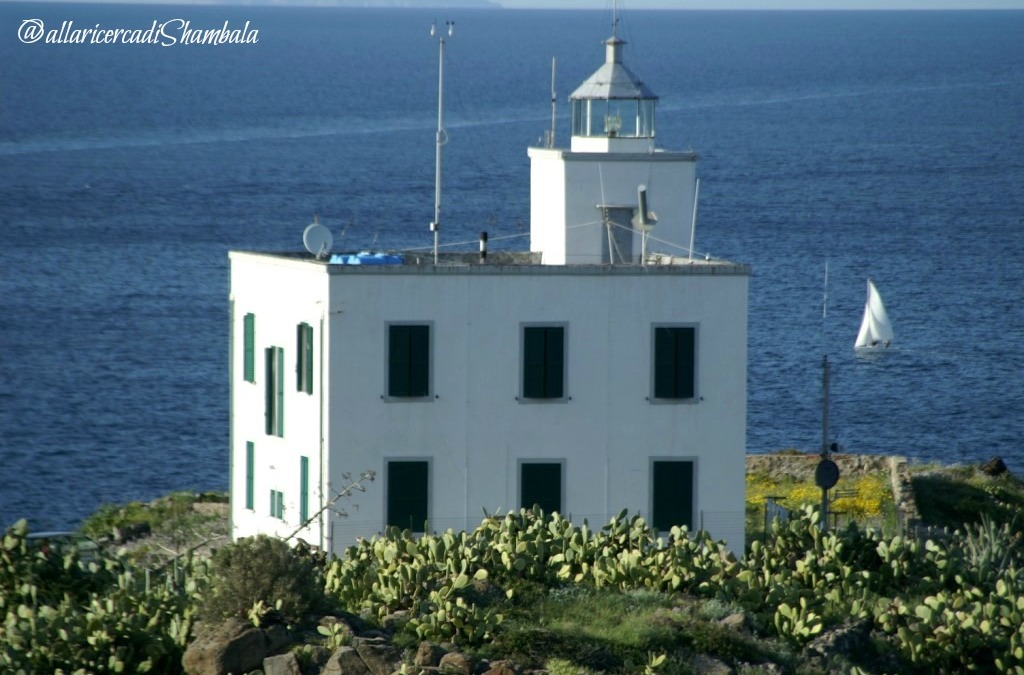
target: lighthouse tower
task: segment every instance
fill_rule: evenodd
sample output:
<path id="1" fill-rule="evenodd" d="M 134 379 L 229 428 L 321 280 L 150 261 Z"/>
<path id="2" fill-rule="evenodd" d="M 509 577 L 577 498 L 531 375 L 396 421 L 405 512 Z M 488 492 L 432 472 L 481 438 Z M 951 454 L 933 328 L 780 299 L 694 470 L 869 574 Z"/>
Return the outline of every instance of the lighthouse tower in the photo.
<path id="1" fill-rule="evenodd" d="M 570 149 L 533 147 L 527 151 L 531 160 L 531 251 L 541 253 L 543 264 L 641 264 L 644 251 L 686 255 L 694 212 L 697 156 L 692 152 L 669 152 L 655 146 L 655 120 L 656 94 L 623 64 L 623 48 L 626 43 L 614 35 L 605 42 L 605 62 L 571 94 L 572 130 Z"/>

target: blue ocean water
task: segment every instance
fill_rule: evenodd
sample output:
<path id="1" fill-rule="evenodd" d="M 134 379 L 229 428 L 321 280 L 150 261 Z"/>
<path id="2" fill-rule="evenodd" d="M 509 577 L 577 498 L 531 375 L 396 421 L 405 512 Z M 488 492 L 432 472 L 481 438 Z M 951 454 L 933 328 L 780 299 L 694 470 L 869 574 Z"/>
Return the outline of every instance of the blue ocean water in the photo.
<path id="1" fill-rule="evenodd" d="M 601 63 L 612 17 L 602 12 L 364 10 L 199 6 L 0 3 L 0 522 L 28 516 L 36 528 L 70 527 L 102 503 L 151 498 L 175 489 L 224 489 L 227 484 L 228 249 L 299 250 L 302 230 L 316 211 L 335 234 L 336 248 L 429 246 L 433 201 L 437 44 L 427 33 L 432 20 L 455 19 L 457 31 L 446 50 L 445 243 L 472 242 L 486 229 L 495 247 L 525 248 L 529 219 L 529 167 L 526 151 L 548 128 L 551 58 L 557 57 L 560 145 L 568 139 L 566 95 Z M 976 462 L 1000 454 L 1014 470 L 1024 471 L 1024 142 L 1024 12 L 633 12 L 623 15 L 627 64 L 661 96 L 657 118 L 659 145 L 700 153 L 701 197 L 696 247 L 703 253 L 750 263 L 748 442 L 750 452 L 820 447 L 822 355 L 832 362 L 831 428 L 845 450 L 950 462 Z M 260 41 L 249 45 L 126 45 L 21 43 L 17 32 L 26 18 L 46 25 L 136 29 L 179 18 L 198 28 L 251 25 Z M 896 343 L 884 353 L 857 356 L 852 349 L 869 276 L 875 280 L 895 325 Z M 828 302 L 823 319 L 826 261 Z"/>

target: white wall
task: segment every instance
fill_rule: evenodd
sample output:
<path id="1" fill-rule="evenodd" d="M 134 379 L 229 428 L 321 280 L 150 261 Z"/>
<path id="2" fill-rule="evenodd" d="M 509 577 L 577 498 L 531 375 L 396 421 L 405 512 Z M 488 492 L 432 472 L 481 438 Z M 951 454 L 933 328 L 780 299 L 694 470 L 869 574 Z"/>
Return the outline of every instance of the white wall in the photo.
<path id="1" fill-rule="evenodd" d="M 232 273 L 237 345 L 241 340 L 241 318 L 246 310 L 257 314 L 257 349 L 268 339 L 283 340 L 288 363 L 293 360 L 295 324 L 323 313 L 312 298 L 323 297 L 330 284 L 327 324 L 330 417 L 323 425 L 332 455 L 327 471 L 330 486 L 343 485 L 343 474 L 375 470 L 379 480 L 345 505 L 350 516 L 325 525 L 338 553 L 356 537 L 380 532 L 385 518 L 385 459 L 431 458 L 431 522 L 437 529 L 475 527 L 482 511 L 518 507 L 518 459 L 564 459 L 565 510 L 579 520 L 587 516 L 595 526 L 624 507 L 650 515 L 650 458 L 695 458 L 698 525 L 701 511 L 712 534 L 742 548 L 744 495 L 747 269 L 720 265 L 664 268 L 593 267 L 444 267 L 340 268 L 311 262 L 276 265 L 271 257 L 232 254 Z M 233 511 L 237 531 L 282 531 L 267 514 L 268 480 L 283 480 L 285 495 L 295 493 L 276 459 L 298 457 L 298 446 L 315 448 L 318 426 L 301 405 L 286 400 L 285 439 L 267 438 L 263 428 L 263 387 L 241 383 L 240 349 L 235 349 Z M 519 403 L 521 322 L 554 322 L 567 324 L 567 401 L 562 403 Z M 697 403 L 651 404 L 651 323 L 698 324 Z M 422 321 L 431 323 L 433 397 L 430 401 L 385 401 L 388 322 Z M 257 435 L 257 449 L 264 446 L 274 459 L 258 464 L 256 515 L 238 509 L 244 494 L 244 428 Z"/>
<path id="2" fill-rule="evenodd" d="M 566 234 L 565 229 L 565 171 L 562 159 L 563 150 L 536 148 L 528 148 L 528 154 L 531 160 L 531 252 L 543 252 L 542 263 L 550 265 L 565 265 Z"/>
<path id="3" fill-rule="evenodd" d="M 607 236 L 597 204 L 637 207 L 637 186 L 647 185 L 648 208 L 657 213 L 658 221 L 647 250 L 686 256 L 685 248 L 689 248 L 696 178 L 696 157 L 692 153 L 660 152 L 649 154 L 587 153 L 531 148 L 531 250 L 544 252 L 544 264 L 593 264 L 602 262 L 602 252 Z M 640 234 L 635 233 L 633 245 L 634 260 L 638 258 L 641 248 Z M 675 248 L 660 242 L 670 242 Z"/>
<path id="4" fill-rule="evenodd" d="M 321 397 L 324 393 L 320 371 L 321 319 L 327 304 L 328 280 L 321 267 L 268 256 L 253 256 L 231 253 L 232 318 L 231 367 L 231 511 L 234 538 L 259 532 L 288 535 L 299 527 L 300 456 L 309 457 L 309 514 L 319 510 L 321 462 Z M 267 435 L 265 425 L 265 398 L 266 392 L 265 349 L 272 346 L 284 348 L 284 438 Z M 314 328 L 314 383 L 312 395 L 296 390 L 297 326 L 303 321 Z M 243 324 L 245 313 L 255 314 L 255 384 L 243 380 Z M 245 509 L 246 441 L 255 443 L 254 510 Z M 285 521 L 270 516 L 270 490 L 284 493 Z M 298 536 L 310 543 L 319 545 L 319 526 L 312 526 Z"/>

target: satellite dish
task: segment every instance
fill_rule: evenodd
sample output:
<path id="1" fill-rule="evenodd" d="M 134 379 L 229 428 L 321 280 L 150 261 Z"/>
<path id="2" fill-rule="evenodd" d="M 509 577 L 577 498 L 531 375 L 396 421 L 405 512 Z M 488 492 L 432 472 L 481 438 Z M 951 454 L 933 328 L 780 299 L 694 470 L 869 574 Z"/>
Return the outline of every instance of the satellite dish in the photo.
<path id="1" fill-rule="evenodd" d="M 307 251 L 315 256 L 318 260 L 323 256 L 329 253 L 333 242 L 333 237 L 329 229 L 319 223 L 317 215 L 315 214 L 313 223 L 309 224 L 305 229 L 303 235 L 303 242 Z"/>

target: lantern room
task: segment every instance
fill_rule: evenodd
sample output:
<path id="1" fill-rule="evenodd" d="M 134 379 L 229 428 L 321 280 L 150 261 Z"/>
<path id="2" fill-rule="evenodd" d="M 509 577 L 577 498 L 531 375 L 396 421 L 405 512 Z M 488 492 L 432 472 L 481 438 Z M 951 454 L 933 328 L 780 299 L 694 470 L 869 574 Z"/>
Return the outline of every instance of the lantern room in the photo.
<path id="1" fill-rule="evenodd" d="M 625 42 L 614 36 L 605 41 L 606 51 L 606 62 L 575 90 L 570 97 L 572 112 L 572 133 L 571 150 L 576 151 L 619 151 L 636 152 L 652 148 L 655 134 L 654 120 L 657 95 L 622 63 L 622 52 Z"/>

